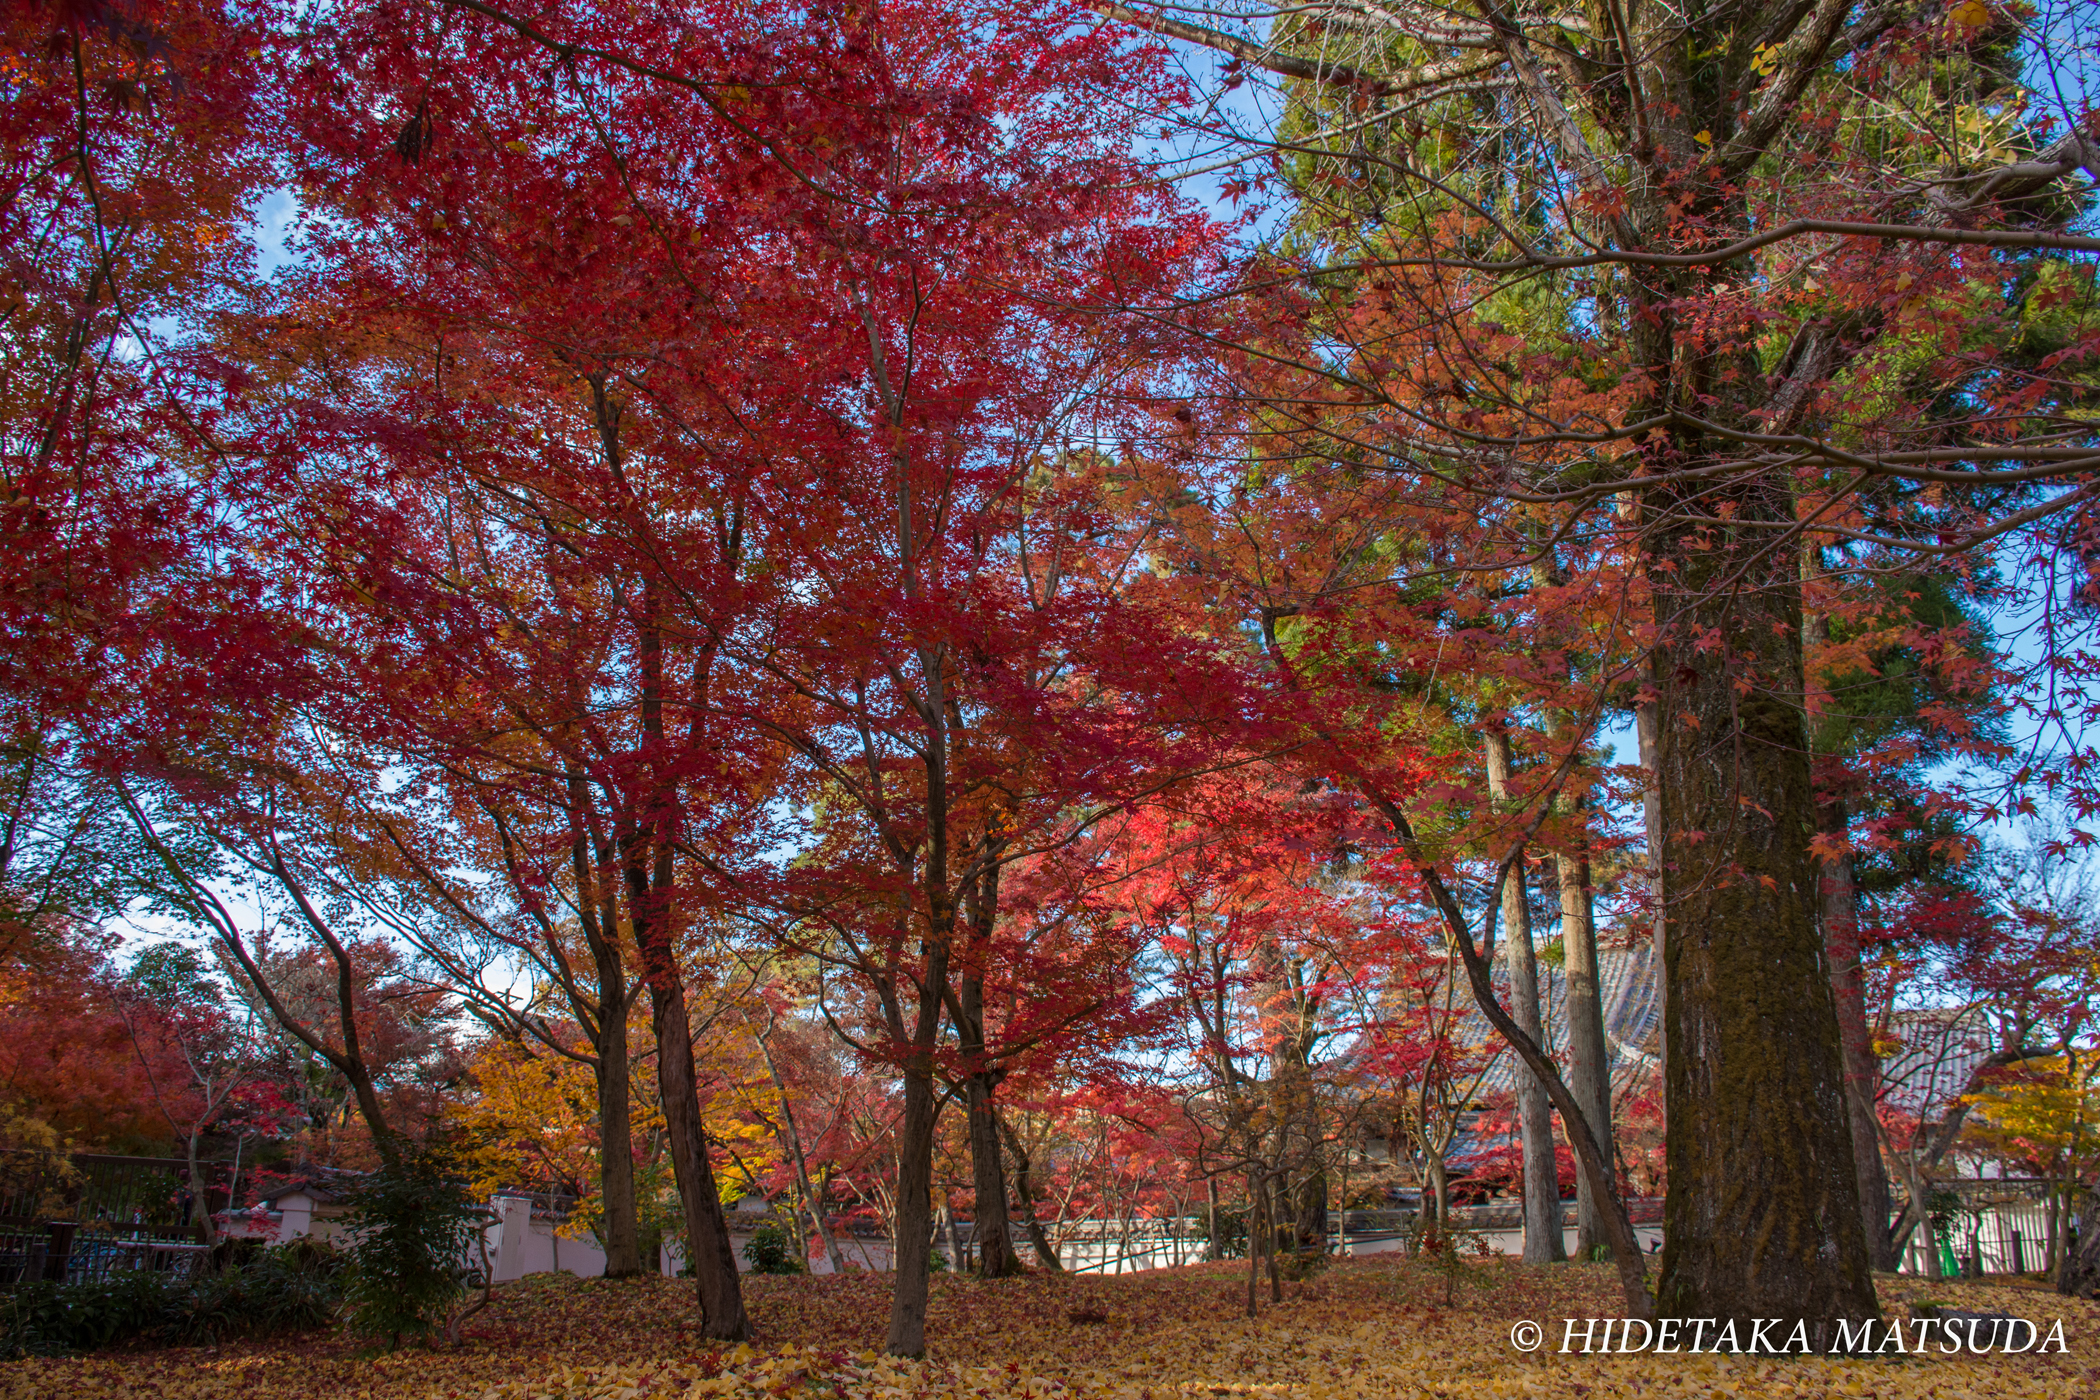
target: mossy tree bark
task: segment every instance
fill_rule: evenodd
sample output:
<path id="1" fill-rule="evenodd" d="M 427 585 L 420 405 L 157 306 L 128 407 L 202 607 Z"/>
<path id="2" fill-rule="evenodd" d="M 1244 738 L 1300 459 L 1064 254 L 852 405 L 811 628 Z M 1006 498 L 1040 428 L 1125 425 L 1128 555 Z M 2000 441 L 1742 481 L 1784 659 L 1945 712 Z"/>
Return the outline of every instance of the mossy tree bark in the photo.
<path id="1" fill-rule="evenodd" d="M 1654 532 L 1646 568 L 1659 634 L 1650 676 L 1658 701 L 1666 865 L 1671 874 L 1667 912 L 1666 1241 L 1657 1300 L 1663 1316 L 1801 1320 L 1824 1346 L 1833 1320 L 1879 1317 L 1861 1220 L 1835 1006 L 1816 910 L 1818 873 L 1809 848 L 1816 817 L 1803 712 L 1799 585 L 1790 551 L 1767 548 L 1773 524 L 1790 524 L 1795 510 L 1785 482 L 1761 477 L 1711 489 L 1696 503 L 1666 499 L 1648 518 L 1669 521 L 1696 514 L 1739 522 L 1725 531 L 1682 526 Z M 1694 457 L 1681 442 L 1650 444 L 1656 456 Z"/>

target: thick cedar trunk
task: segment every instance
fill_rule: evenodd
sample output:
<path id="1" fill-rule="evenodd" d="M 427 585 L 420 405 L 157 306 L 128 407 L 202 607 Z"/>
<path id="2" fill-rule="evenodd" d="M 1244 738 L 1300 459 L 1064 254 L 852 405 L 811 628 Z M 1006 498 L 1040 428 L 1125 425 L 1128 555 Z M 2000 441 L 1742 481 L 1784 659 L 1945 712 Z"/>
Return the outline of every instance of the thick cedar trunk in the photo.
<path id="1" fill-rule="evenodd" d="M 690 1029 L 683 988 L 674 977 L 667 986 L 652 975 L 650 985 L 658 1052 L 658 1076 L 667 1143 L 688 1228 L 688 1244 L 702 1318 L 702 1335 L 715 1340 L 744 1340 L 753 1334 L 741 1299 L 741 1285 L 711 1163 L 698 1098 Z"/>
<path id="2" fill-rule="evenodd" d="M 1808 848 L 1816 817 L 1801 704 L 1803 681 L 1798 577 L 1789 552 L 1769 549 L 1765 530 L 1713 538 L 1684 527 L 1651 542 L 1647 576 L 1658 624 L 1651 676 L 1659 698 L 1666 868 L 1671 872 L 1667 943 L 1666 1243 L 1657 1300 L 1662 1316 L 1780 1320 L 1779 1336 L 1802 1320 L 1817 1347 L 1828 1346 L 1831 1322 L 1879 1317 L 1860 1212 L 1834 1000 L 1816 914 L 1817 871 Z M 1710 489 L 1687 509 L 1742 521 L 1792 523 L 1793 504 L 1784 482 L 1759 478 Z M 1648 518 L 1667 518 L 1676 501 Z"/>
<path id="3" fill-rule="evenodd" d="M 1851 856 L 1842 854 L 1825 865 L 1821 883 L 1821 909 L 1825 951 L 1829 966 L 1844 1070 L 1844 1086 L 1864 1232 L 1872 1267 L 1891 1272 L 1898 1266 L 1890 1227 L 1891 1195 L 1880 1151 L 1875 1109 L 1878 1065 L 1867 1020 L 1855 884 Z M 1848 820 L 1843 801 L 1824 803 L 1819 813 L 1824 834 L 1842 838 Z"/>
<path id="4" fill-rule="evenodd" d="M 1523 1163 L 1524 1258 L 1525 1263 L 1555 1263 L 1566 1258 L 1551 1108 L 1544 1085 L 1521 1061 L 1515 1068 Z M 1503 907 L 1505 965 L 1509 981 L 1512 1018 L 1536 1044 L 1546 1045 L 1540 1001 L 1531 922 L 1521 857 L 1505 885 Z M 1485 747 L 1490 795 L 1498 802 L 1506 801 L 1512 764 L 1507 731 L 1497 728 L 1486 733 Z"/>

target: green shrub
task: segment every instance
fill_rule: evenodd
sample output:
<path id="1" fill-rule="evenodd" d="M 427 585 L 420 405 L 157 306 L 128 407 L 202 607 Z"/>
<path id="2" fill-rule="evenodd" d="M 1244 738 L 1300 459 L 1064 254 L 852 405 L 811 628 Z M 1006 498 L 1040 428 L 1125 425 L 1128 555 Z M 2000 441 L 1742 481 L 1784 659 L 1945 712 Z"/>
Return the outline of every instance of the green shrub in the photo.
<path id="1" fill-rule="evenodd" d="M 169 1321 L 170 1340 L 182 1345 L 215 1344 L 226 1339 L 275 1335 L 326 1326 L 343 1305 L 343 1258 L 326 1243 L 304 1239 L 263 1251 L 249 1263 L 198 1279 L 190 1289 L 176 1293 Z"/>
<path id="2" fill-rule="evenodd" d="M 352 1331 L 397 1348 L 404 1339 L 426 1340 L 441 1331 L 464 1293 L 465 1258 L 484 1214 L 463 1183 L 449 1174 L 438 1156 L 405 1145 L 396 1161 L 360 1179 L 345 1196 L 350 1237 L 346 1297 Z"/>
<path id="3" fill-rule="evenodd" d="M 0 1300 L 0 1355 L 62 1355 L 136 1342 L 159 1345 L 213 1344 L 225 1340 L 268 1336 L 323 1326 L 337 1313 L 342 1296 L 340 1259 L 324 1244 L 299 1240 L 288 1246 L 263 1250 L 238 1266 L 192 1279 L 145 1271 L 126 1271 L 101 1280 L 64 1284 L 37 1281 L 18 1284 Z"/>
<path id="4" fill-rule="evenodd" d="M 758 1226 L 742 1251 L 754 1274 L 781 1275 L 798 1275 L 806 1272 L 803 1263 L 798 1257 L 793 1239 L 777 1222 L 768 1221 Z"/>

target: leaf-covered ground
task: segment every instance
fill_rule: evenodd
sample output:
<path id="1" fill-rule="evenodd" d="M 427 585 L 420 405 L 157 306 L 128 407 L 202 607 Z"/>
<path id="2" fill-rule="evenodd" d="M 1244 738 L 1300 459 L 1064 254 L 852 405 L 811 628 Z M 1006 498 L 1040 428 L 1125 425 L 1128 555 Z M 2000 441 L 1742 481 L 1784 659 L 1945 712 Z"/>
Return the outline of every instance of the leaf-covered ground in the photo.
<path id="1" fill-rule="evenodd" d="M 1919 1298 L 2064 1324 L 2067 1354 L 1863 1359 L 1556 1355 L 1561 1318 L 1615 1315 L 1613 1277 L 1605 1266 L 1530 1268 L 1505 1260 L 1478 1266 L 1445 1308 L 1443 1280 L 1417 1264 L 1383 1260 L 1343 1262 L 1308 1284 L 1287 1285 L 1286 1302 L 1244 1317 L 1244 1274 L 1227 1265 L 1119 1278 L 1038 1276 L 998 1283 L 936 1278 L 924 1363 L 878 1357 L 888 1310 L 885 1278 L 747 1279 L 747 1297 L 762 1340 L 729 1350 L 700 1342 L 690 1287 L 673 1282 L 534 1278 L 508 1288 L 472 1322 L 460 1348 L 369 1357 L 335 1335 L 221 1348 L 113 1353 L 71 1360 L 26 1359 L 0 1365 L 0 1400 L 58 1397 L 311 1397 L 318 1400 L 658 1400 L 670 1396 L 831 1400 L 901 1400 L 1029 1396 L 1075 1400 L 1239 1396 L 1276 1400 L 1403 1396 L 1585 1397 L 1589 1400 L 1717 1395 L 2047 1398 L 2100 1394 L 2100 1307 L 2024 1287 L 1883 1280 L 1884 1307 L 1894 1317 Z M 1543 1322 L 1553 1341 L 1539 1354 L 1518 1354 L 1508 1338 L 1521 1319 Z"/>

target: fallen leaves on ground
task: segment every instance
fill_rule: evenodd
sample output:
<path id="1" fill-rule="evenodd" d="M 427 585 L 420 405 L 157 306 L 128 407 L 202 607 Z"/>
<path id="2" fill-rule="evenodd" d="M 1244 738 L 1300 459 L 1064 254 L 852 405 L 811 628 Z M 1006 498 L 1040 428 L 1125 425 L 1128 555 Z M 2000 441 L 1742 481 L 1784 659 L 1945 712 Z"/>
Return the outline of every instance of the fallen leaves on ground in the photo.
<path id="1" fill-rule="evenodd" d="M 732 1348 L 702 1342 L 691 1287 L 667 1280 L 617 1281 L 538 1277 L 505 1288 L 456 1349 L 365 1356 L 339 1337 L 0 1364 L 0 1400 L 69 1396 L 154 1397 L 177 1400 L 264 1396 L 300 1400 L 1119 1400 L 1245 1397 L 1249 1400 L 1351 1400 L 1355 1397 L 1574 1397 L 1578 1400 L 1662 1400 L 1693 1396 L 2011 1398 L 2100 1394 L 2100 1306 L 2000 1284 L 1882 1280 L 1884 1308 L 1893 1317 L 1925 1297 L 1957 1307 L 2065 1322 L 2066 1354 L 1862 1358 L 1556 1354 L 1560 1319 L 1617 1315 L 1613 1277 L 1607 1266 L 1480 1264 L 1445 1308 L 1443 1279 L 1406 1260 L 1341 1262 L 1310 1283 L 1287 1285 L 1286 1301 L 1246 1318 L 1244 1273 L 1228 1264 L 1113 1278 L 1039 1275 L 995 1282 L 935 1279 L 923 1362 L 880 1356 L 890 1293 L 884 1276 L 747 1280 L 747 1301 L 761 1340 Z M 1540 1320 L 1551 1339 L 1542 1353 L 1517 1353 L 1508 1332 L 1519 1319 Z"/>

